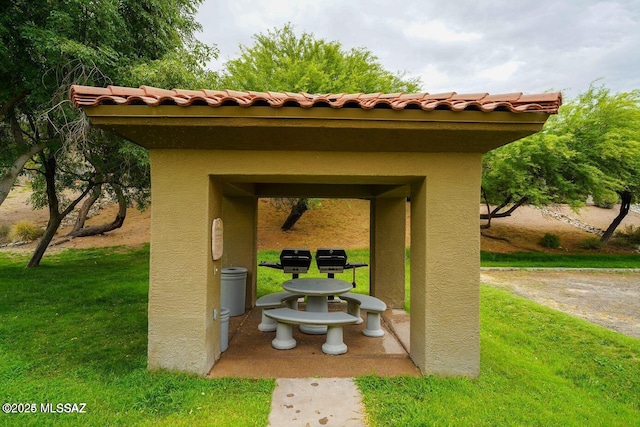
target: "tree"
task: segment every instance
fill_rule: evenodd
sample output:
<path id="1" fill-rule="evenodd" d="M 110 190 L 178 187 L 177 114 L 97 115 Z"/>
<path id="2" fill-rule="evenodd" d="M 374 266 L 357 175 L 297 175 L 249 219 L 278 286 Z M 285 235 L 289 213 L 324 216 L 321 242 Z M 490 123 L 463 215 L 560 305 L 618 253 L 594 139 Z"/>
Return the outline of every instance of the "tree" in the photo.
<path id="1" fill-rule="evenodd" d="M 627 93 L 611 94 L 609 90 L 602 86 L 597 87 L 592 85 L 588 91 L 578 97 L 577 102 L 571 104 L 559 124 L 559 132 L 571 132 L 577 150 L 585 153 L 585 160 L 599 173 L 594 173 L 595 178 L 591 183 L 591 193 L 596 203 L 608 200 L 616 200 L 615 194 L 619 197 L 620 203 L 619 213 L 602 236 L 601 241 L 606 244 L 629 211 L 630 205 L 640 197 L 640 89 Z"/>
<path id="2" fill-rule="evenodd" d="M 548 127 L 543 131 L 487 153 L 483 158 L 483 170 L 482 195 L 487 206 L 493 204 L 498 206 L 480 217 L 487 220 L 489 225 L 492 218 L 508 217 L 518 207 L 528 203 L 538 206 L 560 203 L 566 203 L 575 208 L 583 205 L 589 194 L 589 190 L 577 182 L 584 183 L 594 171 L 590 166 L 581 161 L 581 154 L 572 148 L 570 137 L 566 135 L 559 136 L 552 133 Z"/>
<path id="3" fill-rule="evenodd" d="M 44 235 L 40 240 L 27 266 L 32 267 L 37 266 L 62 221 L 80 202 L 84 200 L 75 225 L 67 238 L 101 234 L 121 227 L 125 220 L 127 207 L 135 203 L 139 207 L 144 207 L 148 202 L 150 189 L 148 163 L 145 151 L 141 148 L 98 130 L 92 130 L 92 139 L 81 147 L 65 145 L 53 153 L 48 146 L 33 159 L 34 166 L 28 169 L 36 174 L 31 182 L 34 192 L 32 196 L 32 203 L 35 208 L 49 207 L 49 219 Z M 97 200 L 105 196 L 116 200 L 120 206 L 114 221 L 85 228 L 86 213 Z"/>
<path id="4" fill-rule="evenodd" d="M 79 196 L 65 206 L 61 207 L 61 203 L 56 186 L 56 171 L 58 167 L 57 156 L 48 147 L 38 153 L 41 164 L 42 183 L 41 188 L 45 191 L 47 204 L 49 208 L 49 219 L 44 234 L 39 241 L 34 252 L 26 267 L 34 267 L 38 266 L 47 248 L 49 243 L 53 238 L 64 217 L 70 213 L 75 207 L 95 186 L 94 182 L 89 181 Z"/>
<path id="5" fill-rule="evenodd" d="M 592 85 L 586 92 L 561 108 L 558 115 L 550 118 L 541 132 L 488 153 L 483 157 L 483 196 L 488 207 L 491 203 L 499 206 L 481 217 L 488 220 L 508 215 L 521 204 L 547 205 L 557 203 L 565 203 L 575 208 L 583 207 L 590 195 L 598 203 L 609 200 L 621 200 L 621 211 L 602 238 L 602 242 L 607 242 L 628 211 L 630 204 L 640 196 L 640 91 L 612 94 L 605 87 Z M 508 212 L 500 211 L 509 207 Z"/>
<path id="6" fill-rule="evenodd" d="M 384 69 L 374 54 L 365 48 L 354 48 L 346 51 L 339 42 L 315 38 L 313 34 L 307 33 L 296 35 L 291 25 L 287 24 L 282 28 L 253 36 L 254 44 L 250 47 L 240 46 L 240 56 L 225 63 L 220 78 L 220 85 L 226 88 L 238 90 L 303 92 L 317 94 L 333 93 L 418 92 L 421 84 L 418 78 L 405 78 L 403 73 L 395 74 Z M 308 201 L 304 199 L 290 199 L 291 213 L 281 228 L 286 230 L 291 228 L 308 207 Z"/>
<path id="7" fill-rule="evenodd" d="M 4 60 L 0 64 L 0 129 L 0 205 L 6 197 L 25 164 L 55 138 L 60 139 L 56 132 L 61 125 L 49 113 L 59 100 L 54 95 L 62 90 L 67 97 L 69 88 L 60 86 L 61 82 L 99 85 L 122 81 L 132 67 L 138 67 L 146 62 L 163 59 L 180 49 L 207 54 L 207 47 L 196 41 L 192 36 L 199 27 L 193 17 L 201 0 L 121 0 L 53 2 L 45 0 L 11 0 L 0 10 L 0 55 Z M 41 131 L 48 122 L 54 126 L 53 134 Z"/>
<path id="8" fill-rule="evenodd" d="M 74 169 L 75 161 L 68 166 L 60 169 L 63 174 L 70 174 L 76 183 L 83 171 L 89 171 L 87 180 L 95 183 L 90 195 L 84 201 L 80 210 L 74 227 L 67 237 L 83 237 L 105 233 L 121 227 L 124 223 L 128 206 L 135 205 L 139 208 L 145 208 L 149 202 L 150 196 L 150 177 L 149 170 L 150 166 L 146 150 L 138 146 L 96 129 L 93 129 L 91 141 L 81 147 L 76 147 L 69 153 L 76 156 L 80 152 L 85 162 Z M 84 227 L 88 212 L 91 208 L 101 198 L 117 201 L 119 209 L 113 221 L 90 227 Z"/>
<path id="9" fill-rule="evenodd" d="M 97 134 L 92 130 L 87 131 L 86 118 L 68 104 L 68 89 L 71 84 L 89 84 L 101 86 L 111 83 L 121 84 L 133 69 L 141 69 L 146 63 L 169 60 L 177 51 L 190 52 L 197 56 L 214 52 L 195 40 L 192 35 L 200 27 L 193 18 L 201 0 L 121 0 L 52 2 L 45 0 L 12 0 L 0 13 L 0 52 L 3 58 L 11 58 L 0 63 L 0 78 L 5 84 L 0 89 L 0 184 L 0 204 L 29 160 L 37 155 L 36 165 L 43 180 L 42 195 L 46 194 L 52 218 L 29 265 L 37 266 L 60 221 L 80 199 L 61 209 L 57 192 L 65 188 L 75 188 L 69 177 L 76 175 L 86 178 L 74 181 L 84 183 L 84 187 L 75 189 L 83 197 L 98 188 L 99 178 L 108 172 L 94 169 L 95 163 L 81 157 L 83 153 L 70 154 L 65 146 L 89 141 Z M 62 165 L 75 167 L 62 172 Z"/>
<path id="10" fill-rule="evenodd" d="M 217 57 L 219 51 L 213 46 L 209 46 L 194 42 L 189 48 L 180 48 L 168 53 L 161 58 L 145 62 L 140 62 L 133 66 L 122 79 L 120 84 L 134 87 L 146 85 L 167 89 L 182 88 L 212 88 L 217 86 L 217 73 L 206 68 L 206 63 L 212 58 Z"/>

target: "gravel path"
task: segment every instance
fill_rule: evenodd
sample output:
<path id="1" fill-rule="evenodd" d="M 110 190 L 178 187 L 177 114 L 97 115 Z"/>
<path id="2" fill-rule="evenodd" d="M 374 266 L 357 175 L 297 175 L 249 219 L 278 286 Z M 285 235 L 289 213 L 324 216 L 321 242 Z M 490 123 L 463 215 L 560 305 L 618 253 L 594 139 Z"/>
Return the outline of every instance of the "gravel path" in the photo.
<path id="1" fill-rule="evenodd" d="M 528 299 L 632 337 L 640 339 L 640 270 L 630 270 L 615 272 L 610 271 L 560 270 L 523 270 L 483 269 L 481 276 L 482 282 L 492 286 L 503 288 Z"/>

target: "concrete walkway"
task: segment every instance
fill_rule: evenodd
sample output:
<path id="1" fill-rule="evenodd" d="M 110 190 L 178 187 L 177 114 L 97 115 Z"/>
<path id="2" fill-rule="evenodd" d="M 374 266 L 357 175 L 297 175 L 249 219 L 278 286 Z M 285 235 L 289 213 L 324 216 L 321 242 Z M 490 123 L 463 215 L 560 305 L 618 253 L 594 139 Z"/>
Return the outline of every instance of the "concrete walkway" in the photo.
<path id="1" fill-rule="evenodd" d="M 362 403 L 362 396 L 353 380 L 349 378 L 288 378 L 276 380 L 276 386 L 273 393 L 269 423 L 270 427 L 284 427 L 293 426 L 310 427 L 321 426 L 354 427 L 366 426 Z"/>
<path id="2" fill-rule="evenodd" d="M 376 338 L 365 337 L 361 332 L 364 325 L 352 325 L 345 328 L 345 342 L 349 343 L 349 352 L 339 356 L 325 355 L 320 349 L 325 337 L 321 335 L 308 335 L 294 331 L 298 344 L 294 349 L 284 351 L 272 349 L 271 344 L 274 334 L 260 332 L 257 326 L 261 319 L 261 311 L 255 308 L 243 316 L 231 317 L 229 328 L 229 348 L 210 372 L 210 377 L 277 378 L 272 400 L 269 421 L 271 427 L 306 426 L 366 427 L 361 394 L 353 380 L 354 376 L 373 374 L 384 376 L 422 376 L 409 357 L 409 342 L 410 316 L 403 310 L 387 310 L 383 315 L 382 325 L 386 332 L 384 337 Z M 330 309 L 347 310 L 337 304 L 331 304 Z"/>

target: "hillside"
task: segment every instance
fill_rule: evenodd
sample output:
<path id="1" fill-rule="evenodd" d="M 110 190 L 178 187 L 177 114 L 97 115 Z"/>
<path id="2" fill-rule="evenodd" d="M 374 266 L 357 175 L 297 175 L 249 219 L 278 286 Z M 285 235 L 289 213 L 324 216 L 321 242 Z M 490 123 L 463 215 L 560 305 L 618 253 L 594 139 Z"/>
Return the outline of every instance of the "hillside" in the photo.
<path id="1" fill-rule="evenodd" d="M 325 199 L 318 208 L 306 212 L 291 232 L 282 232 L 280 227 L 288 212 L 277 210 L 274 204 L 263 198 L 259 202 L 258 249 L 280 249 L 284 247 L 307 247 L 313 249 L 321 247 L 367 248 L 369 243 L 369 202 L 364 200 Z M 618 213 L 617 206 L 613 209 L 603 209 L 592 206 L 582 208 L 578 214 L 565 206 L 550 208 L 553 216 L 531 207 L 522 207 L 515 212 L 512 217 L 494 220 L 491 229 L 482 231 L 482 250 L 494 252 L 538 251 L 569 252 L 583 251 L 581 246 L 585 239 L 596 236 L 553 217 L 561 214 L 602 229 L 606 227 Z M 61 248 L 81 248 L 120 245 L 137 245 L 150 241 L 150 210 L 141 212 L 136 209 L 129 209 L 123 227 L 105 235 L 75 239 L 57 246 Z M 46 209 L 34 211 L 28 204 L 29 190 L 25 187 L 17 187 L 0 208 L 0 223 L 10 224 L 19 220 L 28 220 L 44 228 L 48 217 Z M 103 208 L 88 221 L 88 225 L 112 221 L 118 206 L 110 205 Z M 559 236 L 562 248 L 555 250 L 544 249 L 537 243 L 545 233 L 552 233 Z M 631 211 L 620 228 L 631 225 L 640 228 L 640 214 Z M 594 252 L 632 252 L 632 249 L 611 244 L 606 248 Z M 33 244 L 19 246 L 20 250 L 32 250 Z M 58 236 L 63 236 L 71 229 L 67 227 L 59 231 Z M 410 245 L 410 233 L 407 229 L 407 245 Z"/>

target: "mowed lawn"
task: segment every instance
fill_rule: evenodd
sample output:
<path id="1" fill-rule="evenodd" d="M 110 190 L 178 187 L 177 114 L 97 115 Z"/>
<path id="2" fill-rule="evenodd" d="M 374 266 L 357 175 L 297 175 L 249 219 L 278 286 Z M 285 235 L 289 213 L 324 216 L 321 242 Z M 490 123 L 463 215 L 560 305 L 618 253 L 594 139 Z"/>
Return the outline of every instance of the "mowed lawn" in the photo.
<path id="1" fill-rule="evenodd" d="M 37 413 L 0 413 L 0 425 L 23 426 L 69 425 L 266 426 L 274 380 L 208 380 L 189 375 L 146 371 L 148 265 L 149 247 L 138 250 L 119 248 L 73 251 L 46 256 L 38 269 L 23 269 L 28 257 L 0 253 L 0 399 L 2 403 L 37 404 Z M 519 425 L 560 426 L 640 426 L 640 342 L 489 287 L 482 287 L 481 328 L 482 361 L 479 379 L 407 378 L 362 377 L 356 380 L 363 393 L 369 424 L 384 426 L 472 425 L 477 426 Z M 42 413 L 40 404 L 85 404 L 83 413 Z M 260 284 L 263 293 L 271 284 Z M 260 255 L 271 260 L 272 253 Z"/>

